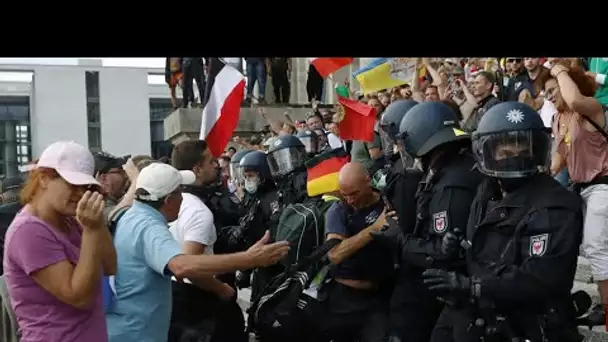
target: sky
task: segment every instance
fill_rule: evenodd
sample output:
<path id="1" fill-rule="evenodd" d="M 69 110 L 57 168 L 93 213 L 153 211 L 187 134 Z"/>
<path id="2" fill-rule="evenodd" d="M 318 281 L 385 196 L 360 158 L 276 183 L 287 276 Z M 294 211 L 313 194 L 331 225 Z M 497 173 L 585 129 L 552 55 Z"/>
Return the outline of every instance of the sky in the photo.
<path id="1" fill-rule="evenodd" d="M 0 58 L 0 66 L 4 65 L 25 64 L 60 65 L 78 65 L 78 59 L 102 59 L 102 66 L 123 67 L 165 68 L 165 58 L 112 58 L 90 57 L 78 57 L 76 58 Z M 6 81 L 11 82 L 30 82 L 32 78 L 32 73 L 4 72 L 0 72 L 0 82 Z M 164 75 L 150 75 L 148 78 L 149 83 L 156 84 L 160 84 L 164 83 Z"/>

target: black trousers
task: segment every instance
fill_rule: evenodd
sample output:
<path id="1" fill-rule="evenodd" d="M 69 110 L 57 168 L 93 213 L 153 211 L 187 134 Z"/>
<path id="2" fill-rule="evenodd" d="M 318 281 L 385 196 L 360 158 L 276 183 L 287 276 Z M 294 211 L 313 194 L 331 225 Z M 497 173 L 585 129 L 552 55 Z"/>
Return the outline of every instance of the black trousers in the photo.
<path id="1" fill-rule="evenodd" d="M 359 290 L 337 283 L 332 283 L 328 293 L 326 311 L 321 323 L 320 336 L 316 341 L 331 342 L 378 342 L 385 341 L 386 337 L 386 325 L 388 306 L 388 296 L 379 291 L 369 290 Z"/>
<path id="2" fill-rule="evenodd" d="M 310 65 L 309 68 L 306 88 L 307 90 L 308 100 L 310 103 L 314 97 L 318 101 L 322 101 L 322 97 L 324 81 L 323 77 L 321 76 L 313 65 Z"/>
<path id="3" fill-rule="evenodd" d="M 397 337 L 403 341 L 412 342 L 428 342 L 430 338 L 438 318 L 442 310 L 443 306 L 423 283 L 420 275 L 421 271 L 415 270 L 400 270 L 397 279 L 390 303 L 389 320 L 389 335 Z"/>
<path id="4" fill-rule="evenodd" d="M 184 81 L 183 92 L 184 100 L 183 98 L 184 107 L 187 107 L 189 103 L 194 103 L 195 99 L 193 88 L 193 81 L 195 81 L 197 85 L 199 92 L 199 99 L 202 105 L 204 98 L 205 88 L 206 84 L 205 83 L 203 66 L 199 63 L 194 62 L 188 65 L 184 65 L 183 69 L 184 77 Z"/>
<path id="5" fill-rule="evenodd" d="M 185 283 L 172 282 L 172 308 L 169 333 L 168 342 L 207 342 L 211 339 L 215 326 L 215 314 L 219 301 L 218 297 L 193 285 Z"/>
<path id="6" fill-rule="evenodd" d="M 284 68 L 280 67 L 274 67 L 271 69 L 272 77 L 272 82 L 275 99 L 275 103 L 289 103 L 290 93 L 290 86 L 289 79 L 287 74 L 288 70 Z"/>
<path id="7" fill-rule="evenodd" d="M 217 308 L 215 314 L 215 326 L 211 342 L 248 342 L 249 338 L 245 328 L 245 322 L 242 310 L 238 304 L 236 297 L 234 299 L 228 302 L 220 303 Z M 218 275 L 217 278 L 221 281 L 230 285 L 236 289 L 234 273 Z"/>

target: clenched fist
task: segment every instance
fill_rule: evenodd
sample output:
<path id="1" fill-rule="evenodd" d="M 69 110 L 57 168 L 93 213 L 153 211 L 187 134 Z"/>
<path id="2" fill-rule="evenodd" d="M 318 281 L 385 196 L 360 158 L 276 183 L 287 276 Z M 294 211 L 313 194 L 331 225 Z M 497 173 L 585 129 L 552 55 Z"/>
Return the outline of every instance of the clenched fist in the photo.
<path id="1" fill-rule="evenodd" d="M 78 203 L 76 211 L 76 216 L 77 220 L 84 229 L 96 229 L 103 228 L 105 224 L 103 213 L 105 202 L 102 195 L 98 192 L 86 191 Z"/>

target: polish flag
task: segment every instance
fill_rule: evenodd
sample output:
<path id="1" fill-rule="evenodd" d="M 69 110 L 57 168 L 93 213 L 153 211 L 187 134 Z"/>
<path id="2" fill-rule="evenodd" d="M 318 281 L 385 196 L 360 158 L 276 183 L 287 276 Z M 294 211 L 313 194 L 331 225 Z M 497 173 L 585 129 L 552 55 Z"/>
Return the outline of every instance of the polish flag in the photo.
<path id="1" fill-rule="evenodd" d="M 222 154 L 238 124 L 242 100 L 244 99 L 245 83 L 244 76 L 234 68 L 226 64 L 218 58 L 211 58 L 208 77 L 203 104 L 203 110 L 200 134 L 200 139 L 205 140 L 213 156 L 218 157 Z"/>
<path id="2" fill-rule="evenodd" d="M 323 78 L 325 78 L 331 74 L 337 71 L 343 67 L 352 63 L 355 58 L 349 57 L 344 58 L 334 57 L 310 57 L 309 61 L 316 69 Z"/>

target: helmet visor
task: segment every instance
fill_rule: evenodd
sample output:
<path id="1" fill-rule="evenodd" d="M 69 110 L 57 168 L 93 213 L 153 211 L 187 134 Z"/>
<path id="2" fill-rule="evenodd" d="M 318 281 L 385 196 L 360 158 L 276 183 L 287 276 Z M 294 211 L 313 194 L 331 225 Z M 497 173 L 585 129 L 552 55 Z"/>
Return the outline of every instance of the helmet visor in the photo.
<path id="1" fill-rule="evenodd" d="M 311 136 L 306 136 L 302 137 L 298 137 L 303 144 L 304 144 L 306 152 L 312 154 L 317 153 L 317 140 L 315 137 Z"/>
<path id="2" fill-rule="evenodd" d="M 549 144 L 550 138 L 548 133 L 540 130 L 528 130 L 524 131 L 518 131 L 494 133 L 481 136 L 473 142 L 473 148 L 478 164 L 480 170 L 484 173 L 492 177 L 503 178 L 519 178 L 546 171 L 548 168 L 550 160 L 550 153 Z"/>
<path id="3" fill-rule="evenodd" d="M 240 163 L 230 163 L 230 164 L 229 168 L 230 176 L 238 185 L 242 185 L 244 182 L 244 177 L 242 167 L 238 164 Z"/>
<path id="4" fill-rule="evenodd" d="M 290 148 L 285 148 L 274 151 L 268 154 L 267 158 L 270 171 L 273 176 L 284 176 L 303 166 L 306 159 L 306 151 L 300 147 L 288 147 Z"/>

